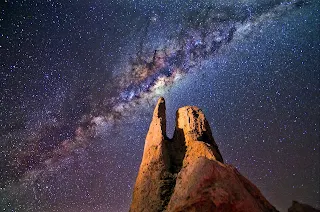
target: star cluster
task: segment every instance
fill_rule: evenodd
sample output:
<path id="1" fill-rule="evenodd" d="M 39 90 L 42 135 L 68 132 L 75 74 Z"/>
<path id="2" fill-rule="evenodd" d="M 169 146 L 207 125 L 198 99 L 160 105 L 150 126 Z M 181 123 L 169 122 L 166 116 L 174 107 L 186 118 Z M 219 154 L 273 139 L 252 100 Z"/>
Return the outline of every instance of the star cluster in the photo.
<path id="1" fill-rule="evenodd" d="M 284 212 L 294 199 L 319 207 L 320 168 L 319 159 L 319 78 L 320 30 L 319 5 L 317 1 L 179 1 L 120 0 L 114 1 L 91 0 L 65 1 L 52 0 L 42 1 L 7 1 L 1 3 L 0 30 L 0 76 L 1 80 L 0 119 L 1 150 L 0 155 L 0 211 L 128 211 L 135 179 L 143 151 L 144 140 L 156 100 L 160 96 L 164 96 L 167 102 L 168 134 L 173 134 L 175 110 L 184 105 L 195 105 L 202 108 L 213 130 L 215 139 L 226 162 L 234 165 L 257 186 L 272 204 Z"/>

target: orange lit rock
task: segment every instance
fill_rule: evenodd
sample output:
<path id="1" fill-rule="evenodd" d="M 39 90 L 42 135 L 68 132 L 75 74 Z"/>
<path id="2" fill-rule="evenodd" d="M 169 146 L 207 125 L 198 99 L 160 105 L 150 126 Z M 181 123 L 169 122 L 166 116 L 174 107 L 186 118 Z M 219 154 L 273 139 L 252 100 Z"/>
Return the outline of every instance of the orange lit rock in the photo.
<path id="1" fill-rule="evenodd" d="M 163 98 L 160 98 L 156 107 L 154 111 L 153 116 L 146 139 L 145 143 L 143 156 L 142 160 L 136 181 L 130 211 L 162 211 L 167 203 L 164 198 L 165 196 L 163 187 L 166 186 L 166 173 L 168 172 L 170 163 L 168 153 L 166 146 L 166 125 L 165 102 Z"/>
<path id="2" fill-rule="evenodd" d="M 257 187 L 240 174 L 233 166 L 229 165 L 223 164 L 223 159 L 217 145 L 214 141 L 210 127 L 203 113 L 199 108 L 192 106 L 188 106 L 181 108 L 177 111 L 176 124 L 174 135 L 172 139 L 168 139 L 166 135 L 166 125 L 165 102 L 163 98 L 160 98 L 156 106 L 145 143 L 144 151 L 133 194 L 132 203 L 130 209 L 131 212 L 155 212 L 164 211 L 173 212 L 192 211 L 196 212 L 223 211 L 229 212 L 231 211 L 240 212 L 250 211 L 255 212 L 266 211 L 277 211 L 263 196 Z"/>

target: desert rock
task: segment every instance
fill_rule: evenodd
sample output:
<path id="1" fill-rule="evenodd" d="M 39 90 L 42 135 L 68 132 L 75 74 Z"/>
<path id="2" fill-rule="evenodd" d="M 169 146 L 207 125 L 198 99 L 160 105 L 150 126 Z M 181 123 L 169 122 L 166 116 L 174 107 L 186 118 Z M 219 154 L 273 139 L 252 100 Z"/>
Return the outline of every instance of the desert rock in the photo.
<path id="1" fill-rule="evenodd" d="M 218 147 L 212 135 L 212 132 L 203 112 L 198 107 L 190 106 L 183 107 L 178 110 L 176 116 L 176 125 L 174 134 L 172 139 L 169 139 L 166 134 L 166 111 L 164 98 L 160 98 L 155 108 L 153 116 L 145 142 L 144 150 L 142 160 L 134 189 L 132 203 L 130 209 L 131 212 L 158 212 L 162 211 L 173 212 L 184 211 L 205 212 L 224 211 L 228 212 L 232 211 L 239 212 L 249 211 L 253 212 L 268 211 L 277 211 L 264 197 L 256 186 L 244 177 L 232 166 L 223 163 L 223 159 Z"/>

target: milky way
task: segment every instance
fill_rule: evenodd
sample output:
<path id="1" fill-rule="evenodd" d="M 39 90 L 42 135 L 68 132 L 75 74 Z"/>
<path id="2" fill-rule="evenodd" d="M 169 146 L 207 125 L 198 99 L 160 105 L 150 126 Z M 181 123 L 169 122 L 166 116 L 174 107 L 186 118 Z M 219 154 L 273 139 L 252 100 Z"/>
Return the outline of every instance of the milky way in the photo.
<path id="1" fill-rule="evenodd" d="M 320 168 L 319 157 L 319 65 L 318 59 L 320 50 L 319 31 L 319 3 L 315 1 L 196 1 L 106 1 L 94 0 L 71 2 L 48 1 L 44 2 L 7 1 L 1 4 L 0 30 L 1 80 L 1 99 L 0 210 L 8 211 L 128 211 L 132 189 L 142 155 L 144 140 L 156 100 L 163 95 L 167 101 L 168 135 L 173 133 L 175 110 L 184 105 L 195 105 L 203 109 L 212 127 L 215 139 L 227 163 L 235 165 L 241 173 L 248 177 L 279 210 L 285 211 L 294 199 L 319 207 Z"/>

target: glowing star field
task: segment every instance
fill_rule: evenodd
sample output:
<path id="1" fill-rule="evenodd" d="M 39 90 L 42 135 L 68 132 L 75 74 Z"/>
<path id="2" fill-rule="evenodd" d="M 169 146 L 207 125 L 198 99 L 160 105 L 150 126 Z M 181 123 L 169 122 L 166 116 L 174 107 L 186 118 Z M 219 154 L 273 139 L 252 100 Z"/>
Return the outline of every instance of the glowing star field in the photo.
<path id="1" fill-rule="evenodd" d="M 72 1 L 7 1 L 1 4 L 0 29 L 0 77 L 1 81 L 0 118 L 0 211 L 58 211 L 71 212 L 128 211 L 132 195 L 133 187 L 142 155 L 145 136 L 147 132 L 155 103 L 160 95 L 166 98 L 168 129 L 173 129 L 175 112 L 180 106 L 195 105 L 203 109 L 212 128 L 214 137 L 227 163 L 233 164 L 245 176 L 258 186 L 267 199 L 280 211 L 287 211 L 293 199 L 320 208 L 319 96 L 320 6 L 318 1 L 283 1 L 279 0 L 247 1 L 152 1 L 108 0 Z"/>

